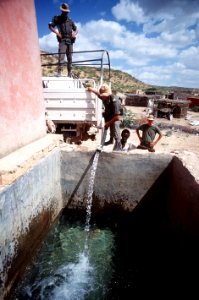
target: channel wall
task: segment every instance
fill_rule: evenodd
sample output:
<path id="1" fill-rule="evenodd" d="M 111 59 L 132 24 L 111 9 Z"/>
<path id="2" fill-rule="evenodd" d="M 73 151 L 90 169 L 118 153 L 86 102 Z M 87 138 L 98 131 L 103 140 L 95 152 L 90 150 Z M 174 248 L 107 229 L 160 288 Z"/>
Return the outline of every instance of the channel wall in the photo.
<path id="1" fill-rule="evenodd" d="M 0 193 L 0 244 L 1 248 L 0 265 L 0 295 L 4 300 L 22 274 L 25 267 L 38 248 L 55 220 L 64 208 L 86 210 L 86 199 L 91 167 L 95 152 L 70 151 L 72 152 L 62 151 L 56 143 L 55 147 L 48 148 L 47 153 L 32 162 L 31 167 L 13 181 L 1 186 Z M 158 199 L 155 205 L 158 214 L 159 205 L 163 203 L 168 216 L 168 224 L 176 234 L 176 236 L 185 234 L 196 240 L 199 238 L 199 190 L 198 181 L 182 159 L 174 155 L 162 153 L 149 153 L 144 151 L 143 154 L 137 153 L 110 153 L 102 152 L 99 157 L 94 184 L 92 211 L 102 213 L 118 211 L 130 213 L 137 207 L 147 202 L 150 208 L 152 199 Z M 195 161 L 196 157 L 191 157 Z"/>

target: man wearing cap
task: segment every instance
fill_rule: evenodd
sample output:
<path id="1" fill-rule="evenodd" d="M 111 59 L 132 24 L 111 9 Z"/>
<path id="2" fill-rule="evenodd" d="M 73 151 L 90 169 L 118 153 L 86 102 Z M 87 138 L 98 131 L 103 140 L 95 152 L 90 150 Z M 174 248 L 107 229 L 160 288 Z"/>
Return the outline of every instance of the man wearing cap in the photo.
<path id="1" fill-rule="evenodd" d="M 68 76 L 70 77 L 72 76 L 71 72 L 72 68 L 72 60 L 73 44 L 75 41 L 77 33 L 77 27 L 74 23 L 68 16 L 68 14 L 70 11 L 68 4 L 64 3 L 60 6 L 61 13 L 62 11 L 61 15 L 55 16 L 53 17 L 51 22 L 48 25 L 50 30 L 56 34 L 58 42 L 59 42 L 59 50 L 58 48 L 59 56 L 58 76 L 61 76 L 61 72 L 63 68 L 62 66 L 64 62 L 64 58 L 66 53 L 67 60 L 67 64 Z M 57 30 L 54 28 L 57 27 Z"/>
<path id="2" fill-rule="evenodd" d="M 104 145 L 114 144 L 113 143 L 113 139 L 115 139 L 115 143 L 113 149 L 115 151 L 121 151 L 120 132 L 120 127 L 121 119 L 120 114 L 121 102 L 118 96 L 113 95 L 111 90 L 109 86 L 105 84 L 100 87 L 99 92 L 91 87 L 87 87 L 87 91 L 92 92 L 98 96 L 98 98 L 102 100 L 105 110 L 103 115 L 105 120 L 105 129 L 108 129 L 110 126 L 110 139 L 109 141 L 104 143 Z"/>
<path id="3" fill-rule="evenodd" d="M 162 137 L 162 134 L 158 126 L 154 125 L 154 119 L 153 115 L 149 115 L 147 119 L 147 123 L 140 125 L 136 130 L 137 135 L 140 141 L 140 145 L 137 146 L 138 149 L 145 149 L 149 151 L 150 152 L 155 152 L 154 146 L 155 146 Z M 158 135 L 157 139 L 155 139 L 156 135 L 157 133 Z M 140 135 L 140 131 L 142 131 L 142 136 Z"/>

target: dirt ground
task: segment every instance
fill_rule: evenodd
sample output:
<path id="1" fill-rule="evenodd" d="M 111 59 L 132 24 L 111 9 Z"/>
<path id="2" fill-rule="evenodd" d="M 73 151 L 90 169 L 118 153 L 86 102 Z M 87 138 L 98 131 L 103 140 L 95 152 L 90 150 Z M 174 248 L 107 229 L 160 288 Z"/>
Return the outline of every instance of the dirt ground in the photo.
<path id="1" fill-rule="evenodd" d="M 199 156 L 199 125 L 195 126 L 191 125 L 188 119 L 190 118 L 199 122 L 199 113 L 188 111 L 186 118 L 174 118 L 170 121 L 165 118 L 156 118 L 155 122 L 160 128 L 163 134 L 163 137 L 155 147 L 156 152 L 161 152 L 174 153 L 185 151 L 192 152 Z M 100 144 L 101 136 L 101 129 L 96 136 L 96 140 L 94 141 L 89 140 L 85 141 L 79 146 L 80 150 L 93 150 Z M 146 116 L 146 107 L 137 107 L 127 106 L 126 108 L 131 111 L 135 115 L 138 120 L 144 119 Z M 135 146 L 136 147 L 139 143 L 139 141 L 135 131 L 135 129 L 130 129 L 131 133 L 130 139 Z M 104 151 L 111 152 L 114 146 L 110 145 L 104 147 Z M 72 150 L 78 146 L 75 145 L 70 145 L 68 151 Z M 143 152 L 143 150 L 134 149 L 131 151 Z M 108 140 L 108 136 L 106 140 Z"/>
<path id="2" fill-rule="evenodd" d="M 193 152 L 199 155 L 199 125 L 195 126 L 191 125 L 189 120 L 197 120 L 199 124 L 199 113 L 188 111 L 186 118 L 174 118 L 170 121 L 165 118 L 156 118 L 155 122 L 159 127 L 163 133 L 163 137 L 156 146 L 155 149 L 162 152 L 184 151 L 188 151 Z M 140 118 L 145 117 L 146 113 L 146 108 L 142 107 L 126 107 L 130 110 Z M 131 137 L 136 144 L 139 142 L 136 133 L 135 135 L 135 130 L 131 130 Z"/>
<path id="3" fill-rule="evenodd" d="M 177 156 L 182 162 L 185 167 L 189 169 L 190 172 L 194 177 L 197 183 L 199 184 L 199 170 L 198 166 L 199 162 L 199 126 L 194 126 L 190 124 L 189 118 L 190 118 L 199 122 L 199 113 L 195 113 L 191 111 L 188 111 L 186 118 L 174 118 L 170 121 L 165 118 L 156 118 L 155 123 L 160 127 L 163 137 L 155 147 L 155 153 L 151 154 L 156 156 L 156 153 L 168 153 L 172 155 Z M 95 151 L 101 143 L 102 131 L 100 129 L 96 136 L 95 142 L 90 139 L 83 141 L 81 145 L 67 144 L 61 141 L 60 147 L 64 149 L 61 150 L 70 151 Z M 130 129 L 131 134 L 129 138 L 136 147 L 127 154 L 139 153 L 144 155 L 148 153 L 148 151 L 135 148 L 138 146 L 139 142 L 138 138 L 136 134 L 135 129 Z M 146 107 L 126 107 L 127 109 L 132 111 L 136 115 L 136 119 L 140 120 L 146 117 Z M 106 152 L 113 152 L 113 145 L 108 146 L 104 146 L 103 151 Z M 109 136 L 105 139 L 108 140 Z"/>
<path id="4" fill-rule="evenodd" d="M 188 167 L 198 183 L 199 183 L 199 170 L 198 166 L 199 162 L 199 126 L 194 126 L 190 124 L 189 118 L 196 120 L 199 124 L 199 113 L 195 113 L 191 111 L 188 111 L 186 118 L 174 118 L 170 121 L 165 118 L 158 118 L 154 121 L 160 128 L 163 134 L 163 137 L 155 147 L 155 151 L 154 155 L 157 153 L 170 153 L 180 158 L 184 165 Z M 20 149 L 0 160 L 0 187 L 8 184 L 25 172 L 34 164 L 36 160 L 48 154 L 53 148 L 58 146 L 64 151 L 68 152 L 73 151 L 95 151 L 101 143 L 102 131 L 100 128 L 94 141 L 88 139 L 87 141 L 83 141 L 81 145 L 64 143 L 62 135 L 52 134 L 48 134 L 44 139 L 35 142 Z M 149 151 L 137 149 L 139 142 L 135 129 L 130 129 L 131 134 L 129 139 L 130 139 L 135 147 L 129 154 L 138 153 L 147 154 Z M 146 117 L 146 107 L 127 107 L 127 109 L 132 111 L 136 118 L 136 120 L 141 120 Z M 113 148 L 113 144 L 108 146 L 104 146 L 103 151 L 106 152 L 112 152 Z M 110 139 L 108 135 L 106 140 Z"/>

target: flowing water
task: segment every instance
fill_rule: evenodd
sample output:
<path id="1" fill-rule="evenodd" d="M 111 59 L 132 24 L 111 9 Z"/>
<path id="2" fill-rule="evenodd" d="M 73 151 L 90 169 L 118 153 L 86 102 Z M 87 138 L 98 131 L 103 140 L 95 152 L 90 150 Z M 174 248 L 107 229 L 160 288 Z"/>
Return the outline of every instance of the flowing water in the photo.
<path id="1" fill-rule="evenodd" d="M 61 220 L 50 233 L 48 237 L 34 262 L 27 270 L 23 280 L 18 286 L 12 299 L 50 299 L 55 300 L 68 299 L 72 300 L 79 299 L 103 299 L 108 291 L 111 282 L 112 274 L 112 260 L 114 249 L 114 235 L 108 228 L 101 229 L 94 225 L 90 225 L 89 232 L 85 230 L 85 224 L 79 221 L 70 219 L 69 221 Z M 85 246 L 85 239 L 87 243 Z"/>
<path id="2" fill-rule="evenodd" d="M 93 192 L 95 176 L 98 162 L 99 156 L 99 152 L 96 152 L 94 157 L 92 167 L 91 165 L 91 170 L 90 174 L 88 190 L 87 197 L 86 214 L 86 219 L 85 230 L 88 231 L 89 231 L 91 215 L 92 201 Z"/>
<path id="3" fill-rule="evenodd" d="M 107 300 L 165 298 L 170 299 L 175 290 L 179 299 L 179 290 L 184 296 L 184 291 L 196 290 L 198 296 L 198 283 L 196 274 L 199 266 L 198 249 L 197 244 L 185 236 L 177 236 L 171 229 L 168 217 L 168 212 L 162 204 L 161 199 L 154 199 L 140 203 L 132 213 L 127 213 L 112 209 L 107 213 L 96 215 L 92 214 L 92 204 L 93 186 L 100 152 L 96 152 L 91 169 L 88 188 L 86 212 L 66 210 L 49 233 L 33 263 L 27 269 L 22 280 L 18 285 L 9 300 Z"/>
<path id="4" fill-rule="evenodd" d="M 62 218 L 49 235 L 32 266 L 29 267 L 25 274 L 24 279 L 18 286 L 12 299 L 52 299 L 61 300 L 101 299 L 107 294 L 111 282 L 112 274 L 112 260 L 114 248 L 114 235 L 111 230 L 106 228 L 100 229 L 95 224 L 90 225 L 91 217 L 92 200 L 94 181 L 100 152 L 96 152 L 91 169 L 87 197 L 86 222 L 75 221 L 69 222 Z"/>

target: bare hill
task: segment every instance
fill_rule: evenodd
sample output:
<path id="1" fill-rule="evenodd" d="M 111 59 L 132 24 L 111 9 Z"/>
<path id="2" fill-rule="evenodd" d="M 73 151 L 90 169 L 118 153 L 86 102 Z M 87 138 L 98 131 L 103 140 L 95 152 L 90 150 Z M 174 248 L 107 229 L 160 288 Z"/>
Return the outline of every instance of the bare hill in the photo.
<path id="1" fill-rule="evenodd" d="M 111 69 L 110 72 L 110 78 L 112 85 L 113 89 L 115 89 L 120 92 L 131 92 L 136 89 L 141 89 L 145 90 L 151 86 L 144 83 L 127 73 L 117 70 Z M 74 65 L 73 68 L 73 73 L 79 78 L 92 78 L 98 82 L 100 77 L 100 68 L 89 66 L 78 66 Z M 41 61 L 42 65 L 44 65 L 42 68 L 42 75 L 45 76 L 51 76 L 55 74 L 56 74 L 56 70 L 57 58 L 56 56 L 48 55 L 42 55 L 41 57 Z M 104 68 L 104 82 L 109 81 L 109 74 L 108 69 Z M 49 54 L 43 51 L 40 53 L 45 54 Z M 46 66 L 49 64 L 51 66 Z"/>
<path id="2" fill-rule="evenodd" d="M 122 93 L 129 92 L 133 92 L 138 89 L 142 89 L 143 91 L 150 90 L 154 90 L 163 92 L 163 94 L 168 94 L 175 91 L 181 93 L 193 94 L 193 92 L 199 93 L 199 89 L 194 89 L 182 87 L 176 87 L 158 86 L 150 85 L 139 80 L 127 73 L 119 70 L 110 69 L 110 80 L 112 84 L 112 88 Z M 47 52 L 41 51 L 41 64 L 45 66 L 42 67 L 42 76 L 51 76 L 56 74 L 57 65 L 57 61 L 58 61 L 57 57 Z M 93 78 L 98 83 L 100 76 L 100 68 L 91 66 L 81 66 L 73 65 L 73 73 L 79 78 Z M 109 83 L 109 74 L 108 69 L 104 68 L 104 81 Z"/>

